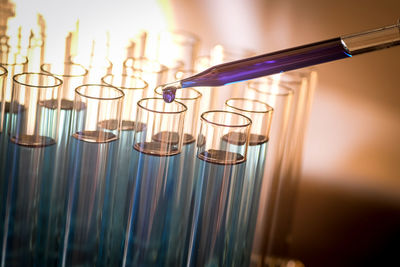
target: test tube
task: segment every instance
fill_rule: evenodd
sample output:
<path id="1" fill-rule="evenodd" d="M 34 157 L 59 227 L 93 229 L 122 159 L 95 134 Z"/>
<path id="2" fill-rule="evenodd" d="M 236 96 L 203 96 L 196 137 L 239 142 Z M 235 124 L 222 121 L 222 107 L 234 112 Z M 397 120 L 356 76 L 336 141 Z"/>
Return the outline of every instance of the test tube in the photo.
<path id="1" fill-rule="evenodd" d="M 5 35 L 0 35 L 0 62 L 4 63 L 7 62 L 9 54 L 11 49 L 8 43 L 9 39 L 9 37 Z"/>
<path id="2" fill-rule="evenodd" d="M 189 217 L 189 221 L 185 227 L 185 232 L 190 231 L 191 217 L 190 213 L 191 209 L 190 206 L 193 193 L 194 181 L 194 169 L 195 165 L 196 141 L 198 129 L 199 110 L 202 94 L 194 88 L 187 88 L 187 90 L 180 90 L 176 95 L 176 100 L 184 104 L 187 108 L 187 109 L 184 121 L 183 138 L 183 144 L 180 158 L 179 171 L 177 171 L 177 179 L 179 179 L 178 183 L 180 186 L 181 195 L 179 199 L 177 199 L 175 204 L 182 212 L 182 217 L 177 216 L 172 218 L 173 224 L 177 224 L 181 223 L 181 217 L 185 218 Z M 162 95 L 162 87 L 156 87 L 156 95 Z M 187 251 L 188 247 L 186 242 L 185 248 Z"/>
<path id="3" fill-rule="evenodd" d="M 10 120 L 10 140 L 8 144 L 6 169 L 4 178 L 7 184 L 6 201 L 0 205 L 5 205 L 5 220 L 2 244 L 2 263 L 6 266 L 26 266 L 41 265 L 41 254 L 40 237 L 47 229 L 46 218 L 49 211 L 49 199 L 46 190 L 52 186 L 51 176 L 54 164 L 55 149 L 58 127 L 58 118 L 59 106 L 52 111 L 43 110 L 42 103 L 57 96 L 62 83 L 60 79 L 50 75 L 39 73 L 21 73 L 13 76 L 14 84 L 11 105 L 12 114 Z"/>
<path id="4" fill-rule="evenodd" d="M 93 58 L 95 59 L 91 59 L 91 60 L 88 67 L 88 74 L 85 78 L 84 82 L 85 84 L 94 83 L 100 83 L 102 78 L 106 75 L 111 74 L 112 74 L 114 66 L 112 62 L 109 59 L 105 58 Z"/>
<path id="5" fill-rule="evenodd" d="M 29 37 L 29 41 L 27 49 L 27 54 L 26 52 L 29 61 L 28 66 L 28 70 L 31 71 L 38 72 L 40 71 L 40 67 L 44 62 L 44 47 L 45 49 L 43 36 L 39 36 L 35 35 L 31 30 L 31 33 Z"/>
<path id="6" fill-rule="evenodd" d="M 133 58 L 137 58 L 144 57 L 145 55 L 146 46 L 147 40 L 147 35 L 148 35 L 146 31 L 140 31 L 134 35 L 133 39 L 131 39 L 128 47 L 127 48 L 127 52 L 126 57 L 128 58 L 132 57 Z"/>
<path id="7" fill-rule="evenodd" d="M 187 266 L 234 266 L 234 247 L 241 236 L 237 234 L 240 218 L 240 205 L 246 165 L 247 153 L 251 122 L 249 118 L 241 114 L 227 111 L 209 111 L 201 114 L 201 125 L 197 143 L 197 154 L 195 175 L 193 220 L 190 234 L 189 251 Z"/>
<path id="8" fill-rule="evenodd" d="M 62 64 L 50 64 L 46 63 L 41 65 L 41 71 L 59 78 L 64 81 L 57 98 L 48 100 L 43 103 L 44 110 L 50 112 L 56 108 L 58 102 L 60 105 L 58 133 L 52 178 L 53 182 L 51 187 L 46 187 L 46 191 L 49 195 L 49 211 L 46 220 L 48 231 L 43 233 L 41 247 L 43 251 L 42 258 L 43 265 L 54 265 L 59 259 L 59 255 L 57 250 L 60 246 L 60 239 L 61 233 L 65 219 L 65 213 L 67 193 L 66 189 L 67 187 L 69 178 L 67 174 L 68 170 L 68 144 L 70 143 L 72 111 L 74 103 L 73 93 L 75 88 L 81 85 L 87 75 L 87 70 L 81 65 L 69 62 Z"/>
<path id="9" fill-rule="evenodd" d="M 41 72 L 53 75 L 63 80 L 64 83 L 62 89 L 61 96 L 61 109 L 66 110 L 72 110 L 74 101 L 74 89 L 84 83 L 86 78 L 88 74 L 88 70 L 82 65 L 70 62 L 58 64 L 54 64 L 46 63 L 41 65 Z M 47 104 L 51 107 L 51 102 Z"/>
<path id="10" fill-rule="evenodd" d="M 15 114 L 18 110 L 11 111 L 10 107 L 11 105 L 11 96 L 13 80 L 12 79 L 14 73 L 23 73 L 27 68 L 27 63 L 28 61 L 26 57 L 18 56 L 13 57 L 8 55 L 8 51 L 2 55 L 0 64 L 2 73 L 0 78 L 2 82 L 0 98 L 1 98 L 0 115 L 0 177 L 5 177 L 5 175 L 7 160 L 11 155 L 7 153 L 9 138 L 9 134 L 10 118 L 11 114 Z M 5 201 L 7 190 L 7 179 L 0 179 L 0 191 L 2 203 L 5 203 Z M 5 205 L 1 205 L 0 211 L 2 215 L 0 215 L 0 237 L 3 237 L 4 219 L 3 221 Z M 2 251 L 0 249 L 0 256 L 2 255 Z M 4 73 L 4 69 L 8 70 Z"/>
<path id="11" fill-rule="evenodd" d="M 291 112 L 293 95 L 293 90 L 285 85 L 280 84 L 276 81 L 268 78 L 262 78 L 248 83 L 246 91 L 246 98 L 257 99 L 271 106 L 274 110 L 274 117 L 271 124 L 270 137 L 266 159 L 264 175 L 261 191 L 253 248 L 251 261 L 257 264 L 262 264 L 262 260 L 270 235 L 269 231 L 272 223 L 272 216 L 275 205 L 276 194 L 279 187 L 280 175 L 284 153 L 288 130 L 288 124 Z"/>
<path id="12" fill-rule="evenodd" d="M 184 177 L 188 179 L 193 176 L 194 168 L 194 162 L 196 135 L 198 126 L 199 110 L 202 94 L 194 88 L 187 88 L 187 90 L 179 90 L 179 92 L 176 92 L 176 99 L 187 107 L 187 109 L 184 121 L 183 138 L 183 144 L 182 153 L 184 161 L 181 165 L 181 171 L 178 177 Z M 157 95 L 162 96 L 162 87 L 157 87 L 155 91 Z"/>
<path id="13" fill-rule="evenodd" d="M 157 86 L 165 83 L 166 81 L 168 68 L 164 65 L 163 65 L 156 61 L 145 58 L 128 58 L 123 62 L 124 70 L 125 74 L 132 74 L 145 80 L 148 84 L 149 89 L 146 94 L 146 97 L 154 97 L 154 90 Z"/>
<path id="14" fill-rule="evenodd" d="M 182 61 L 186 69 L 190 69 L 194 67 L 194 61 L 197 56 L 198 48 L 200 40 L 197 36 L 192 33 L 183 31 L 164 31 L 159 34 L 158 39 L 158 47 L 157 51 L 158 57 L 158 61 L 162 64 L 169 66 L 175 61 Z"/>
<path id="15" fill-rule="evenodd" d="M 0 233 L 0 260 L 2 257 L 2 246 L 1 246 L 3 238 L 4 224 L 4 213 L 5 205 L 2 203 L 6 203 L 7 187 L 6 179 L 2 178 L 4 179 L 0 179 Z M 4 67 L 0 65 L 0 87 L 1 93 L 0 95 L 2 96 L 4 91 L 3 91 L 5 87 L 5 80 L 7 76 L 7 69 Z M 2 151 L 2 145 L 0 145 L 0 176 L 4 178 L 4 175 L 2 171 L 6 162 L 6 150 Z M 1 143 L 3 133 L 1 131 L 0 136 L 0 141 Z M 3 114 L 0 114 L 1 118 Z"/>
<path id="16" fill-rule="evenodd" d="M 6 80 L 8 72 L 5 66 L 0 65 L 0 93 L 1 91 L 0 98 L 0 118 L 3 118 L 3 112 L 4 112 L 1 108 L 3 106 L 4 106 L 3 102 L 3 98 L 6 82 Z M 2 134 L 2 122 L 0 125 L 0 134 Z"/>
<path id="17" fill-rule="evenodd" d="M 56 176 L 65 176 L 67 169 L 66 162 L 67 158 L 66 154 L 67 145 L 70 137 L 72 113 L 74 102 L 74 89 L 84 83 L 84 81 L 88 74 L 88 70 L 83 67 L 82 65 L 70 62 L 57 64 L 46 63 L 41 65 L 41 71 L 59 78 L 63 80 L 63 84 L 57 101 L 60 101 L 60 120 L 57 150 L 57 157 L 55 171 Z M 53 101 L 48 101 L 44 103 L 44 107 L 50 110 L 54 108 L 55 100 Z"/>
<path id="18" fill-rule="evenodd" d="M 41 71 L 59 78 L 63 80 L 63 84 L 57 101 L 60 101 L 60 121 L 57 148 L 57 157 L 55 169 L 55 176 L 60 178 L 61 182 L 61 177 L 65 177 L 67 172 L 67 152 L 66 154 L 67 146 L 71 133 L 71 126 L 72 112 L 74 104 L 74 89 L 84 83 L 84 81 L 88 74 L 88 70 L 83 67 L 82 65 L 70 62 L 67 63 L 55 64 L 46 63 L 41 65 Z M 48 101 L 44 103 L 44 107 L 50 110 L 54 108 L 55 101 Z M 64 189 L 64 186 L 59 187 Z M 58 193 L 62 194 L 64 193 L 60 192 Z"/>
<path id="19" fill-rule="evenodd" d="M 12 94 L 13 78 L 14 74 L 22 73 L 27 71 L 28 63 L 28 58 L 24 56 L 18 55 L 13 56 L 9 55 L 4 62 L 0 62 L 0 64 L 8 70 L 6 79 L 5 80 L 5 87 L 2 92 L 1 119 L 0 129 L 1 133 L 5 128 L 7 130 L 9 126 L 9 117 L 12 112 L 10 112 L 10 106 Z"/>
<path id="20" fill-rule="evenodd" d="M 103 238 L 102 225 L 105 221 L 103 210 L 108 200 L 106 193 L 107 186 L 110 182 L 110 173 L 114 167 L 116 146 L 115 141 L 119 138 L 122 104 L 124 93 L 115 87 L 98 84 L 80 85 L 75 90 L 75 96 L 72 119 L 72 136 L 69 147 L 68 193 L 62 252 L 62 266 L 91 266 L 99 264 L 100 242 Z M 111 121 L 116 120 L 114 127 L 103 127 L 102 121 Z"/>
<path id="21" fill-rule="evenodd" d="M 181 70 L 183 70 L 184 66 L 184 63 L 185 62 L 176 60 L 176 61 L 171 62 L 169 65 L 165 65 L 167 68 L 166 75 L 166 79 L 165 79 L 167 83 L 176 81 L 176 73 Z"/>
<path id="22" fill-rule="evenodd" d="M 135 182 L 134 192 L 131 201 L 129 221 L 125 246 L 123 266 L 182 266 L 184 258 L 186 229 L 188 221 L 188 212 L 182 209 L 180 203 L 181 195 L 187 193 L 180 190 L 181 186 L 178 176 L 183 139 L 184 116 L 187 109 L 185 105 L 177 101 L 166 104 L 162 98 L 144 98 L 137 103 L 137 120 L 147 125 L 146 131 L 140 133 L 135 131 L 133 157 L 136 161 L 131 164 L 133 178 Z"/>
<path id="23" fill-rule="evenodd" d="M 123 91 L 125 95 L 123 103 L 122 117 L 120 138 L 117 142 L 116 162 L 115 168 L 112 172 L 112 177 L 108 186 L 109 196 L 109 201 L 106 206 L 105 213 L 105 219 L 107 222 L 103 231 L 105 235 L 102 245 L 104 247 L 100 262 L 105 262 L 110 266 L 117 266 L 121 265 L 125 235 L 129 212 L 130 197 L 134 188 L 133 181 L 129 176 L 129 165 L 132 158 L 133 142 L 135 131 L 140 133 L 146 130 L 146 124 L 138 122 L 136 117 L 137 103 L 143 96 L 147 88 L 147 83 L 140 78 L 130 75 L 116 75 L 108 74 L 102 78 L 102 82 L 107 85 L 114 86 Z M 100 123 L 106 128 L 114 127 L 118 124 L 116 120 L 110 121 L 101 121 Z"/>
<path id="24" fill-rule="evenodd" d="M 225 102 L 226 110 L 239 113 L 251 118 L 252 124 L 250 134 L 249 143 L 247 153 L 247 160 L 242 192 L 242 198 L 240 204 L 240 218 L 238 230 L 238 235 L 242 235 L 239 242 L 235 245 L 234 264 L 238 266 L 248 266 L 250 263 L 250 259 L 258 210 L 259 200 L 261 191 L 261 187 L 264 175 L 264 169 L 268 147 L 269 133 L 272 119 L 273 109 L 265 103 L 256 100 L 241 98 L 230 98 Z"/>
<path id="25" fill-rule="evenodd" d="M 293 89 L 293 103 L 288 123 L 288 135 L 285 148 L 281 170 L 279 188 L 277 188 L 275 209 L 272 221 L 267 253 L 269 262 L 275 257 L 287 257 L 291 239 L 291 227 L 294 211 L 294 207 L 299 180 L 303 148 L 303 143 L 308 119 L 316 84 L 317 74 L 315 70 L 311 69 L 300 70 L 279 74 L 278 79 L 279 84 L 286 85 Z"/>

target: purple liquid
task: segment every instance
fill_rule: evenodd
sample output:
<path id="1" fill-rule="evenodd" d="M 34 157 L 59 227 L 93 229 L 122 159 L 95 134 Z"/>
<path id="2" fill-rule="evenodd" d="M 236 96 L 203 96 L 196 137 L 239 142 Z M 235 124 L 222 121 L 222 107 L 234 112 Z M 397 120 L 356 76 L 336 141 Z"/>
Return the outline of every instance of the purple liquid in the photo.
<path id="1" fill-rule="evenodd" d="M 227 63 L 221 64 L 210 68 L 200 73 L 188 78 L 181 80 L 181 88 L 199 86 L 219 86 L 269 75 L 314 65 L 344 58 L 352 56 L 346 50 L 343 45 L 340 37 L 328 40 L 284 50 Z"/>
<path id="2" fill-rule="evenodd" d="M 180 88 L 200 86 L 210 86 L 208 87 L 220 86 L 236 82 L 248 80 L 260 77 L 319 64 L 352 56 L 343 45 L 340 37 L 332 39 L 318 42 L 279 51 L 244 59 L 226 63 L 214 66 L 202 72 L 187 78 L 180 81 Z M 175 82 L 174 85 L 168 86 L 163 89 L 163 97 L 165 101 L 169 103 L 173 101 L 175 97 L 175 92 L 177 88 Z"/>

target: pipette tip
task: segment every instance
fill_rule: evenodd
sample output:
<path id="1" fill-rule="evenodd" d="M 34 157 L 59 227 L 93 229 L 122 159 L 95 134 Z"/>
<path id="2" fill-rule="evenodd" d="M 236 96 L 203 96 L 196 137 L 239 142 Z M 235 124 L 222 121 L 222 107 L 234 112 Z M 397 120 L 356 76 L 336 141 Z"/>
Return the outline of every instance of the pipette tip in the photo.
<path id="1" fill-rule="evenodd" d="M 175 99 L 175 94 L 177 89 L 181 89 L 182 87 L 180 81 L 176 81 L 178 82 L 169 83 L 169 84 L 162 85 L 163 98 L 165 102 L 170 103 Z"/>

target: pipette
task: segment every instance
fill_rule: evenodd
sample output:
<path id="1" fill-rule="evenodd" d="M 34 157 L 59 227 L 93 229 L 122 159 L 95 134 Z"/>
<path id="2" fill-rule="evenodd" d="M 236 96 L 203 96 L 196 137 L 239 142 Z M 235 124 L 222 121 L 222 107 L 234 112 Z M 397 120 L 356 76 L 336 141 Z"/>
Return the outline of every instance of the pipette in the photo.
<path id="1" fill-rule="evenodd" d="M 400 44 L 400 18 L 396 24 L 363 32 L 348 35 L 287 49 L 221 64 L 211 67 L 204 71 L 190 77 L 171 83 L 163 85 L 163 97 L 166 102 L 173 102 L 176 90 L 181 88 L 203 86 L 211 87 L 220 86 L 292 70 L 349 57 L 395 46 Z"/>

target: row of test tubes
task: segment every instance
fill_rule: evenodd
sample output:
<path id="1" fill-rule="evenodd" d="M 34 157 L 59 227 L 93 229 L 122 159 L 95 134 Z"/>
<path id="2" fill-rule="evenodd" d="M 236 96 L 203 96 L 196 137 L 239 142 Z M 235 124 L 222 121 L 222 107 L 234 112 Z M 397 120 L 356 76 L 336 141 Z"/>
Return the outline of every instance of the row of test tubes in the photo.
<path id="1" fill-rule="evenodd" d="M 213 62 L 210 57 L 193 57 L 194 51 L 185 49 L 182 57 L 170 62 L 158 56 L 167 66 L 150 59 L 129 57 L 123 61 L 121 71 L 115 71 L 113 64 L 108 59 L 85 67 L 69 59 L 60 65 L 41 63 L 38 72 L 29 72 L 29 57 L 15 54 L 8 62 L 2 63 L 2 89 L 1 177 L 1 259 L 2 265 L 120 266 L 239 266 L 267 264 L 270 259 L 261 255 L 279 255 L 286 245 L 279 231 L 286 235 L 289 228 L 296 184 L 291 178 L 298 175 L 303 131 L 313 89 L 313 72 L 299 72 L 282 75 L 279 80 L 267 78 L 225 88 L 187 88 L 177 92 L 176 101 L 170 104 L 164 103 L 158 85 L 197 72 L 188 68 L 195 66 L 200 69 Z M 281 210 L 282 205 L 289 209 Z"/>

